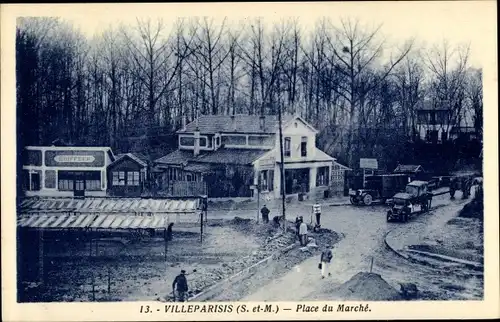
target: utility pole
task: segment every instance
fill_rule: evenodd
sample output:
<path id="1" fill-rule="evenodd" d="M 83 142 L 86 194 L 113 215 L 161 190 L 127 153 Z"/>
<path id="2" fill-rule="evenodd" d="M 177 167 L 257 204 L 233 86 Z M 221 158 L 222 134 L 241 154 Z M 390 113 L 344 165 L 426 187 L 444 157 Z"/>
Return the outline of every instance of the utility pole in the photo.
<path id="1" fill-rule="evenodd" d="M 280 165 L 280 184 L 282 199 L 282 208 L 283 224 L 283 228 L 286 233 L 286 226 L 285 197 L 286 195 L 284 181 L 285 177 L 284 172 L 284 156 L 283 143 L 282 122 L 281 105 L 279 101 L 278 103 L 278 111 L 279 131 L 280 153 L 281 162 Z"/>

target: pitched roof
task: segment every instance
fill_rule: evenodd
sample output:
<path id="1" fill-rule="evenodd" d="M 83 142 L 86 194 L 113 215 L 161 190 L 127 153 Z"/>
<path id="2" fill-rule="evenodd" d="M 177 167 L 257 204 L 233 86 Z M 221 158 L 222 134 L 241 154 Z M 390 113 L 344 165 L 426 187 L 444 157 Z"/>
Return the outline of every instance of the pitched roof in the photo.
<path id="1" fill-rule="evenodd" d="M 197 126 L 201 133 L 213 134 L 222 132 L 239 133 L 277 133 L 279 126 L 278 117 L 275 115 L 265 115 L 264 120 L 264 128 L 260 129 L 260 115 L 235 115 L 234 118 L 229 115 L 204 115 L 199 117 L 197 122 L 194 121 L 186 125 L 184 129 L 177 131 L 177 133 L 190 133 L 195 131 Z M 295 116 L 287 115 L 282 117 L 282 124 L 284 125 L 292 120 Z"/>
<path id="2" fill-rule="evenodd" d="M 248 165 L 263 155 L 263 154 L 268 152 L 268 150 L 252 149 L 227 149 L 223 148 L 216 151 L 202 155 L 198 156 L 194 161 L 198 163 L 212 163 L 227 164 Z"/>
<path id="3" fill-rule="evenodd" d="M 180 164 L 185 163 L 193 159 L 194 159 L 193 153 L 192 151 L 182 150 L 176 150 L 160 158 L 155 160 L 155 163 L 170 164 Z"/>
<path id="4" fill-rule="evenodd" d="M 191 163 L 193 164 L 189 164 L 183 169 L 186 171 L 202 173 L 210 172 L 212 169 L 210 165 L 208 164 L 201 164 Z"/>
<path id="5" fill-rule="evenodd" d="M 449 110 L 451 109 L 448 105 L 444 104 L 439 104 L 435 102 L 429 100 L 425 100 L 420 102 L 419 102 L 416 107 L 417 110 L 427 111 L 432 110 Z"/>
<path id="6" fill-rule="evenodd" d="M 422 169 L 421 165 L 405 165 L 401 164 L 397 166 L 397 168 L 392 172 L 397 173 L 403 173 L 412 172 L 423 171 L 423 167 Z"/>
<path id="7" fill-rule="evenodd" d="M 134 153 L 126 153 L 124 154 L 118 154 L 115 156 L 115 160 L 108 166 L 111 166 L 115 164 L 124 158 L 127 157 L 131 159 L 140 165 L 144 167 L 146 167 L 148 163 L 147 162 L 147 158 L 144 156 L 140 154 Z"/>

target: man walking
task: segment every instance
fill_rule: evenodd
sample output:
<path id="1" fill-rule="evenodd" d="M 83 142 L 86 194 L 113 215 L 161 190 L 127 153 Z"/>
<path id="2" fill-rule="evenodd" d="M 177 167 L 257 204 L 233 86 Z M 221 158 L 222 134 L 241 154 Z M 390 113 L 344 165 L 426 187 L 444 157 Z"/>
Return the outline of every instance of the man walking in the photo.
<path id="1" fill-rule="evenodd" d="M 295 222 L 296 231 L 296 235 L 300 243 L 301 243 L 301 238 L 299 232 L 300 228 L 300 224 L 301 224 L 303 220 L 302 216 L 297 216 Z"/>
<path id="2" fill-rule="evenodd" d="M 265 204 L 261 209 L 262 219 L 262 220 L 264 223 L 268 223 L 269 221 L 269 215 L 270 211 L 269 210 L 266 206 Z"/>
<path id="3" fill-rule="evenodd" d="M 300 242 L 301 246 L 306 246 L 307 244 L 307 232 L 308 234 L 307 228 L 307 224 L 302 220 L 299 227 L 299 234 Z"/>
<path id="4" fill-rule="evenodd" d="M 321 273 L 322 279 L 324 279 L 326 275 L 331 276 L 331 274 L 329 271 L 329 267 L 332 257 L 333 257 L 330 244 L 324 250 L 321 255 L 320 261 L 321 265 Z"/>
<path id="5" fill-rule="evenodd" d="M 187 280 L 185 276 L 185 270 L 181 270 L 181 273 L 175 278 L 173 283 L 172 286 L 174 294 L 174 297 L 180 302 L 185 302 L 187 291 L 188 293 L 188 287 Z"/>

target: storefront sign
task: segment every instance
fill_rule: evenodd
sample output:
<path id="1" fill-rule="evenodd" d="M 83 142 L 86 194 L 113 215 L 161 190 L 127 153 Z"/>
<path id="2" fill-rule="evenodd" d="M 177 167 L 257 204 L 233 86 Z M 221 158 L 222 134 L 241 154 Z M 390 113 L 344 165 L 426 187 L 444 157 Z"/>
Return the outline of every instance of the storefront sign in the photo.
<path id="1" fill-rule="evenodd" d="M 97 150 L 73 150 L 70 149 L 62 151 L 55 151 L 51 150 L 45 151 L 45 162 L 46 166 L 73 167 L 101 167 L 105 166 L 105 152 Z"/>
<path id="2" fill-rule="evenodd" d="M 361 158 L 360 161 L 360 168 L 365 169 L 378 169 L 378 163 L 377 159 L 365 158 Z"/>
<path id="3" fill-rule="evenodd" d="M 259 165 L 260 167 L 267 166 L 274 166 L 276 162 L 275 158 L 274 157 L 270 157 L 259 161 Z"/>
<path id="4" fill-rule="evenodd" d="M 58 155 L 54 157 L 55 162 L 66 163 L 68 162 L 73 163 L 91 163 L 95 161 L 95 157 L 90 155 Z"/>

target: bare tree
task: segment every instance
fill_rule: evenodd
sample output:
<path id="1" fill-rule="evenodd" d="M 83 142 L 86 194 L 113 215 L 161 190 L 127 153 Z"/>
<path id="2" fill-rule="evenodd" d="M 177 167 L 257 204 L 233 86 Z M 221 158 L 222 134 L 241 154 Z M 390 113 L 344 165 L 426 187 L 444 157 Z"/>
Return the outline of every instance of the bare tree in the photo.
<path id="1" fill-rule="evenodd" d="M 422 100 L 423 92 L 423 69 L 418 60 L 418 56 L 414 55 L 408 55 L 397 69 L 396 73 L 394 74 L 395 84 L 399 108 L 400 109 L 398 115 L 401 115 L 401 122 L 407 134 L 414 136 L 416 127 L 416 110 L 418 103 Z"/>
<path id="2" fill-rule="evenodd" d="M 147 110 L 150 126 L 158 125 L 156 104 L 171 88 L 176 73 L 180 66 L 180 62 L 186 55 L 188 51 L 188 46 L 185 47 L 183 52 L 179 55 L 182 59 L 174 59 L 175 48 L 172 44 L 172 39 L 171 35 L 165 38 L 162 34 L 166 27 L 164 23 L 160 18 L 154 26 L 151 20 L 142 21 L 138 19 L 135 30 L 137 34 L 136 38 L 124 29 L 122 29 L 122 33 L 126 40 L 130 54 L 134 62 L 135 68 L 135 75 L 141 82 L 147 92 Z M 169 119 L 170 115 L 164 116 Z"/>
<path id="3" fill-rule="evenodd" d="M 443 130 L 448 133 L 453 126 L 459 126 L 461 122 L 462 112 L 465 95 L 465 87 L 468 65 L 468 61 L 470 49 L 469 45 L 463 46 L 451 47 L 448 41 L 444 40 L 441 45 L 432 47 L 427 54 L 427 65 L 431 75 L 431 94 L 436 105 L 450 111 L 445 122 Z"/>
<path id="4" fill-rule="evenodd" d="M 196 35 L 196 40 L 195 44 L 196 48 L 193 52 L 199 63 L 205 72 L 206 78 L 203 79 L 210 91 L 210 97 L 211 113 L 215 115 L 219 113 L 219 88 L 221 81 L 219 78 L 221 66 L 229 55 L 229 51 L 225 48 L 224 44 L 226 29 L 225 27 L 226 19 L 224 19 L 217 30 L 214 26 L 214 20 L 210 21 L 205 17 L 200 25 L 200 31 Z"/>
<path id="5" fill-rule="evenodd" d="M 385 80 L 410 51 L 413 45 L 413 41 L 407 42 L 399 52 L 394 57 L 390 57 L 389 63 L 385 64 L 380 73 L 375 73 L 373 71 L 382 55 L 385 44 L 385 40 L 379 40 L 381 25 L 375 28 L 368 30 L 360 25 L 359 21 L 350 19 L 342 19 L 340 28 L 330 24 L 334 31 L 334 35 L 327 38 L 330 50 L 332 54 L 330 62 L 337 70 L 345 76 L 345 84 L 336 87 L 336 92 L 347 101 L 350 125 L 347 151 L 349 164 L 352 158 L 353 125 L 357 123 L 361 127 L 365 117 L 365 98 L 371 91 L 375 90 L 379 82 Z M 358 115 L 358 121 L 355 120 Z"/>
<path id="6" fill-rule="evenodd" d="M 467 90 L 467 96 L 470 103 L 471 109 L 473 114 L 473 118 L 474 128 L 481 138 L 483 133 L 483 92 L 482 73 L 482 69 L 472 69 L 469 76 Z"/>

